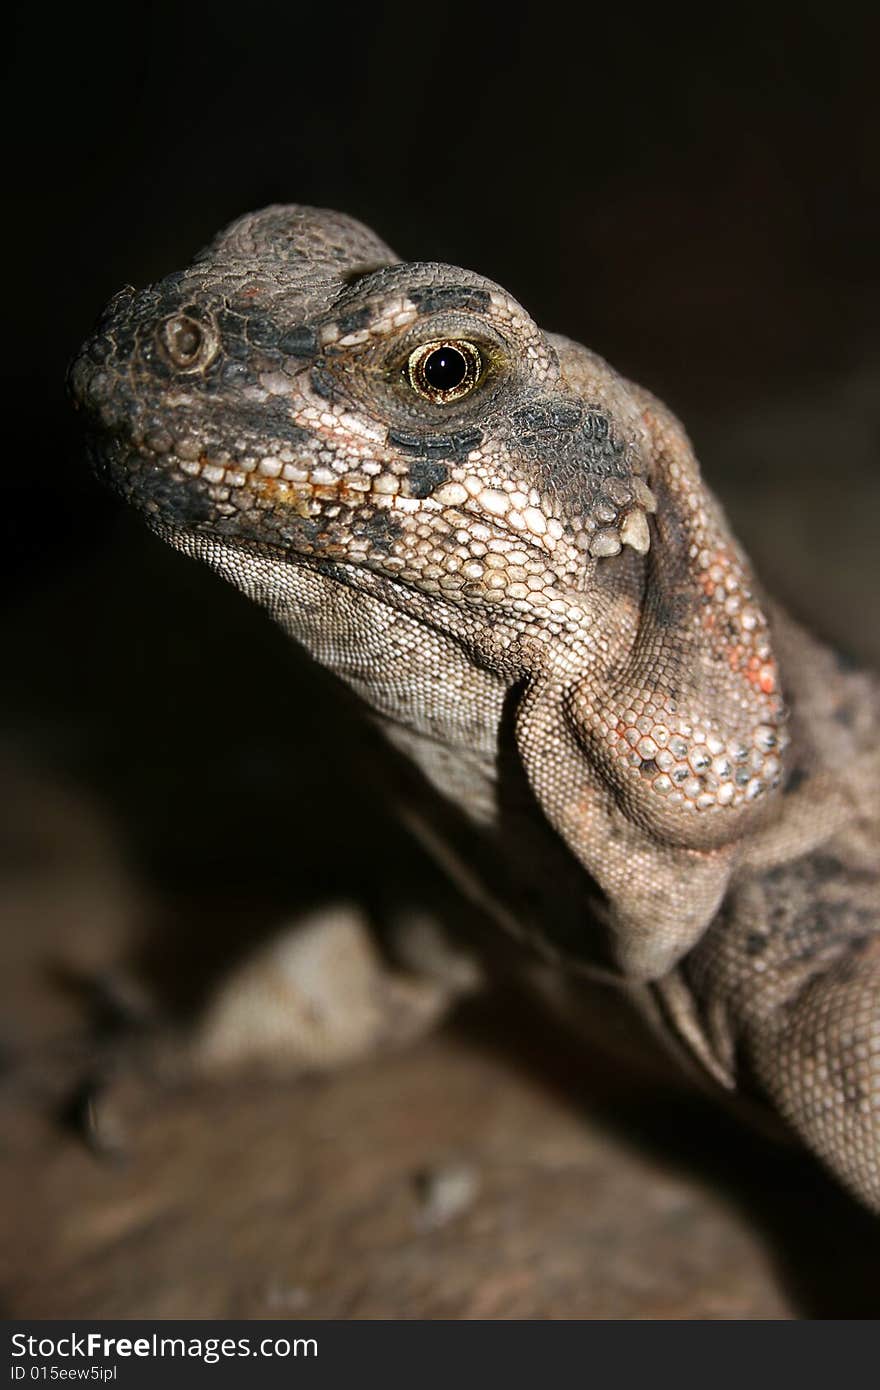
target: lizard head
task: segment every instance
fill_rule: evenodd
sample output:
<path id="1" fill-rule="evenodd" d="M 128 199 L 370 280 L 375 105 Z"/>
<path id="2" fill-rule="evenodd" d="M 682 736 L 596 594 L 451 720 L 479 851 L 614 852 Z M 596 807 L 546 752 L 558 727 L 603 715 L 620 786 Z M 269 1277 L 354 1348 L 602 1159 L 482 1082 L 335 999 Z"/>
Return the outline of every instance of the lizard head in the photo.
<path id="1" fill-rule="evenodd" d="M 547 337 L 507 293 L 480 275 L 436 263 L 402 263 L 367 229 L 340 215 L 306 209 L 271 208 L 236 222 L 186 270 L 138 293 L 126 289 L 114 298 L 70 371 L 74 397 L 91 418 L 97 470 L 163 533 L 205 533 L 300 560 L 358 566 L 446 600 L 522 614 L 524 603 L 546 620 L 561 591 L 588 589 L 597 561 L 628 545 L 642 554 L 649 546 L 646 432 L 638 409 L 603 362 L 575 345 Z"/>
<path id="2" fill-rule="evenodd" d="M 784 717 L 766 622 L 753 596 L 749 568 L 703 481 L 684 431 L 665 408 L 583 347 L 542 331 L 508 292 L 478 274 L 433 262 L 401 262 L 371 231 L 338 213 L 274 206 L 234 222 L 185 270 L 141 291 L 117 294 L 71 367 L 71 393 L 88 418 L 96 467 L 171 545 L 206 561 L 296 631 L 306 574 L 369 596 L 465 652 L 473 665 L 523 689 L 516 733 L 522 761 L 547 817 L 606 890 L 632 947 L 620 953 L 628 969 L 657 973 L 698 934 L 717 905 L 740 839 L 778 781 Z M 445 675 L 428 643 L 407 676 L 420 689 Z M 692 892 L 684 902 L 677 887 L 689 876 Z M 316 606 L 333 606 L 326 585 Z"/>

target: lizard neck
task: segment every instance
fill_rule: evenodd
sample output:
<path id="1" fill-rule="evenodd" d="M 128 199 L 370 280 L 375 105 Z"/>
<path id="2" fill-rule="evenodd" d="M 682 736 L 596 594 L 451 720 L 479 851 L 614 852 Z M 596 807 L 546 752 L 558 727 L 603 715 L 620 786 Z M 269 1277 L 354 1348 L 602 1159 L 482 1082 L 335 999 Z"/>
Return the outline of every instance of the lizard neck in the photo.
<path id="1" fill-rule="evenodd" d="M 357 585 L 325 568 L 284 560 L 267 552 L 247 551 L 206 534 L 174 532 L 164 535 L 177 548 L 211 566 L 272 616 L 285 632 L 359 697 L 389 740 L 414 763 L 436 790 L 455 804 L 469 820 L 486 828 L 495 822 L 499 732 L 511 679 L 477 663 L 461 640 L 394 604 L 394 593 L 386 584 L 373 587 L 355 570 Z"/>

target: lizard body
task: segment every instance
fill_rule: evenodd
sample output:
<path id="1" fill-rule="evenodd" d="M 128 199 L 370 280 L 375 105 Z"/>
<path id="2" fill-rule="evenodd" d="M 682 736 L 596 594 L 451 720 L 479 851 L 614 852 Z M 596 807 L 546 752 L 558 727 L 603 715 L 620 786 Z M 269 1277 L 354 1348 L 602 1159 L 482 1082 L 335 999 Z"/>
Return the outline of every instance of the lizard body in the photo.
<path id="1" fill-rule="evenodd" d="M 718 1083 L 766 1098 L 860 1198 L 880 1208 L 880 811 L 880 692 L 871 677 L 842 669 L 836 659 L 766 600 L 704 481 L 682 426 L 662 404 L 578 344 L 543 332 L 503 289 L 473 272 L 428 262 L 405 263 L 353 219 L 315 209 L 274 207 L 236 221 L 186 270 L 142 291 L 118 294 L 70 370 L 74 398 L 88 414 L 96 467 L 174 547 L 205 562 L 255 601 L 361 698 L 392 743 L 437 795 L 430 815 L 402 779 L 399 802 L 464 887 L 565 971 L 619 979 Z"/>

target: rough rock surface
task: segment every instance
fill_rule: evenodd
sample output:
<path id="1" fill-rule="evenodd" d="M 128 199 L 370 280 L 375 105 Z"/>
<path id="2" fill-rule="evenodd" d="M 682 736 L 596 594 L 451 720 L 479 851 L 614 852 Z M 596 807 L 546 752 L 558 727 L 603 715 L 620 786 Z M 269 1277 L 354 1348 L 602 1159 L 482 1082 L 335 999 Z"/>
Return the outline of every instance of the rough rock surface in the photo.
<path id="1" fill-rule="evenodd" d="M 3 1312 L 18 1317 L 249 1317 L 734 1318 L 870 1316 L 880 1311 L 875 1280 L 880 1244 L 876 1224 L 818 1175 L 809 1160 L 742 1130 L 707 1100 L 621 1078 L 604 1056 L 586 1057 L 533 1019 L 526 1030 L 510 1003 L 466 1011 L 443 1033 L 411 1050 L 337 1075 L 289 1084 L 259 1078 L 168 1093 L 142 1107 L 120 1155 L 98 1157 L 64 1121 L 89 1052 L 82 983 L 107 960 L 141 909 L 99 816 L 70 792 L 9 777 L 17 809 L 16 861 L 51 866 L 51 875 L 23 872 L 4 884 L 3 916 L 17 924 L 18 961 L 8 958 L 4 990 L 15 1052 L 3 1096 Z"/>

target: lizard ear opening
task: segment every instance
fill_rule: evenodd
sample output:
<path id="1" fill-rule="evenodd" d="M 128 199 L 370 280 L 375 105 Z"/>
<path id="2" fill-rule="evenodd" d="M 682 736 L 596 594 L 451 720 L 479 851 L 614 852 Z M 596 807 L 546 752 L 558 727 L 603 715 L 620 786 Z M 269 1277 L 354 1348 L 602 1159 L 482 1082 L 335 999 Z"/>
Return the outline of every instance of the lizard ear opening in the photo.
<path id="1" fill-rule="evenodd" d="M 702 482 L 690 445 L 678 421 L 646 392 L 630 388 L 642 412 L 652 453 L 651 486 L 658 500 L 640 604 L 634 618 L 632 597 L 610 598 L 601 618 L 607 630 L 627 634 L 610 660 L 607 648 L 587 658 L 576 678 L 542 681 L 522 707 L 519 741 L 526 770 L 553 823 L 607 895 L 611 930 L 622 969 L 646 979 L 666 973 L 700 936 L 719 905 L 741 842 L 761 816 L 780 778 L 785 716 L 767 622 L 753 595 L 752 576 L 718 506 Z M 572 772 L 560 781 L 537 753 L 536 728 L 546 746 L 548 722 Z"/>

